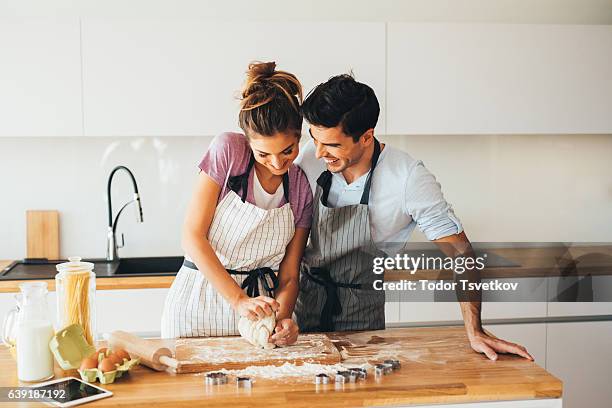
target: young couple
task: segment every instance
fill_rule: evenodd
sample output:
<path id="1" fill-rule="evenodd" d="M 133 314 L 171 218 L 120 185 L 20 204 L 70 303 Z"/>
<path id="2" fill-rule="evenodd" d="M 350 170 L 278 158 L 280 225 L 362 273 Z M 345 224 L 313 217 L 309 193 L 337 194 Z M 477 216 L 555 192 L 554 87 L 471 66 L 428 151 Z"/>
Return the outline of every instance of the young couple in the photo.
<path id="1" fill-rule="evenodd" d="M 182 238 L 185 260 L 167 296 L 162 317 L 162 337 L 229 336 L 238 334 L 238 321 L 242 315 L 253 320 L 275 313 L 277 326 L 269 341 L 278 345 L 290 345 L 296 341 L 299 332 L 384 329 L 384 292 L 372 290 L 372 281 L 378 278 L 372 271 L 373 258 L 384 254 L 379 248 L 386 242 L 407 242 L 416 224 L 430 240 L 445 245 L 443 251 L 469 243 L 460 222 L 443 196 L 439 185 L 423 164 L 401 151 L 380 143 L 373 135 L 380 111 L 374 90 L 348 75 L 339 75 L 317 86 L 302 102 L 302 86 L 293 74 L 279 70 L 271 63 L 250 63 L 240 103 L 239 124 L 245 134 L 225 133 L 215 138 L 199 165 L 200 171 L 184 224 Z M 498 352 L 513 353 L 531 359 L 524 347 L 490 336 L 483 331 L 480 320 L 480 302 L 460 302 L 468 336 L 473 349 L 495 360 Z M 299 145 L 303 118 L 308 122 L 311 140 L 300 150 Z"/>

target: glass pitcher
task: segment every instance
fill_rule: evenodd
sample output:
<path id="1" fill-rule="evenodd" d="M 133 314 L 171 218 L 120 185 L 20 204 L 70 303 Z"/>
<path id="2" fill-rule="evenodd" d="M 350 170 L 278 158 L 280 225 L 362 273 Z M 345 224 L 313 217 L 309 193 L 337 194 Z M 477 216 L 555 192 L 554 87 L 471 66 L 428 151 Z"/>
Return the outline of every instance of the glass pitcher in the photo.
<path id="1" fill-rule="evenodd" d="M 22 302 L 22 296 L 20 292 L 14 295 L 16 306 L 7 313 L 4 320 L 2 332 L 2 341 L 9 349 L 11 355 L 16 361 L 15 343 L 16 345 L 16 332 L 15 319 L 18 313 L 21 308 Z"/>
<path id="2" fill-rule="evenodd" d="M 48 315 L 47 292 L 47 282 L 36 281 L 21 283 L 19 287 L 21 291 L 20 298 L 16 297 L 17 307 L 11 310 L 6 317 L 3 329 L 3 341 L 10 346 L 14 344 L 17 360 L 17 376 L 20 381 L 35 382 L 47 380 L 54 376 L 53 364 L 54 360 L 48 344 L 54 335 L 53 325 Z"/>

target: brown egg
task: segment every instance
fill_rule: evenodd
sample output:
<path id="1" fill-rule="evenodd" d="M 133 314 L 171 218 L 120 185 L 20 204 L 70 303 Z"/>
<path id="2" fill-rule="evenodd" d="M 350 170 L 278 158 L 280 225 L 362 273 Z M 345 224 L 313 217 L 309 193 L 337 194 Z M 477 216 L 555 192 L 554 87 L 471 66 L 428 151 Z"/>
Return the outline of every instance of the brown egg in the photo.
<path id="1" fill-rule="evenodd" d="M 98 359 L 93 356 L 91 357 L 88 357 L 83 359 L 81 363 L 80 368 L 82 370 L 89 369 L 93 369 L 97 368 L 98 364 Z"/>
<path id="2" fill-rule="evenodd" d="M 123 360 L 120 356 L 115 353 L 111 353 L 107 358 L 111 360 L 113 363 L 114 364 L 123 364 Z"/>
<path id="3" fill-rule="evenodd" d="M 130 356 L 128 352 L 126 350 L 118 348 L 114 350 L 114 354 L 118 356 L 123 360 L 124 359 L 130 360 Z"/>
<path id="4" fill-rule="evenodd" d="M 99 369 L 104 373 L 115 370 L 116 368 L 115 364 L 113 362 L 110 358 L 106 358 L 102 360 L 98 366 Z"/>
<path id="5" fill-rule="evenodd" d="M 107 348 L 101 348 L 97 351 L 98 355 L 100 353 L 104 353 L 104 357 L 107 357 L 107 350 L 108 352 Z"/>

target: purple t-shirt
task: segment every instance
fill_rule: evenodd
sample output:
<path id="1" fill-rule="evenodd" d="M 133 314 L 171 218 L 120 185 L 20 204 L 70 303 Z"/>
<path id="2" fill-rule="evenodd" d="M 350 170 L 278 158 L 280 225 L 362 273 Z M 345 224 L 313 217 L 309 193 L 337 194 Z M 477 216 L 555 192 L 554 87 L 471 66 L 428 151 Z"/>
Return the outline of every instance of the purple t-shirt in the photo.
<path id="1" fill-rule="evenodd" d="M 237 133 L 222 133 L 214 138 L 198 167 L 219 184 L 222 188 L 218 201 L 220 201 L 231 191 L 227 185 L 227 181 L 230 176 L 236 176 L 244 173 L 248 166 L 252 152 L 245 135 Z M 313 200 L 312 193 L 307 177 L 301 169 L 294 164 L 288 169 L 289 193 L 289 201 L 294 217 L 296 227 L 305 228 L 310 228 L 312 219 L 312 204 Z M 253 189 L 253 182 L 254 168 L 250 171 L 246 201 L 255 205 Z M 279 205 L 280 207 L 287 203 L 284 196 Z"/>

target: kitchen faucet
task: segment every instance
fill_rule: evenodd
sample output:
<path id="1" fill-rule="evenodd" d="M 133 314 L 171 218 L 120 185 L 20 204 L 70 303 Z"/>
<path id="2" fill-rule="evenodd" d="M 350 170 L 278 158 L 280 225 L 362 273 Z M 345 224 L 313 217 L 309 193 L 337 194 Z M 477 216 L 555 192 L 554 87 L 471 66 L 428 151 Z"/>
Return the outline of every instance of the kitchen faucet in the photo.
<path id="1" fill-rule="evenodd" d="M 124 247 L 124 241 L 123 232 L 121 235 L 121 245 L 118 247 L 116 240 L 116 230 L 119 218 L 124 209 L 133 202 L 136 202 L 138 210 L 136 214 L 138 223 L 143 223 L 143 216 L 141 202 L 136 181 L 132 172 L 126 166 L 116 166 L 111 172 L 108 179 L 107 186 L 108 219 L 107 240 L 107 261 L 114 261 L 119 259 L 117 249 Z M 111 192 L 111 188 L 113 177 L 118 170 L 125 170 L 131 178 L 134 190 L 134 198 L 122 206 L 113 221 L 112 213 Z"/>

